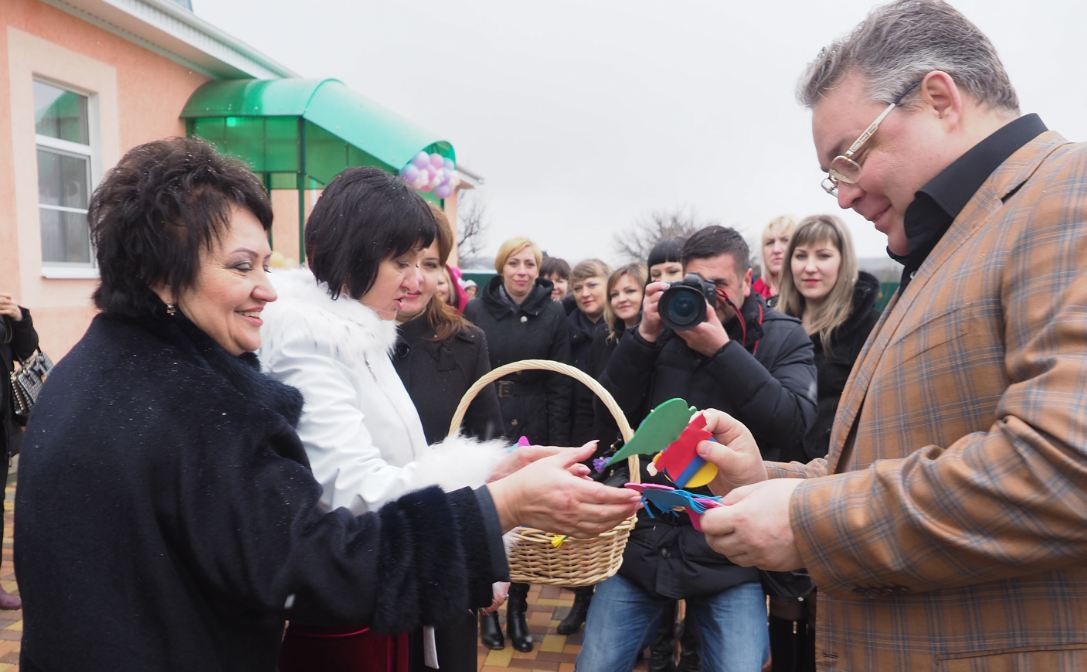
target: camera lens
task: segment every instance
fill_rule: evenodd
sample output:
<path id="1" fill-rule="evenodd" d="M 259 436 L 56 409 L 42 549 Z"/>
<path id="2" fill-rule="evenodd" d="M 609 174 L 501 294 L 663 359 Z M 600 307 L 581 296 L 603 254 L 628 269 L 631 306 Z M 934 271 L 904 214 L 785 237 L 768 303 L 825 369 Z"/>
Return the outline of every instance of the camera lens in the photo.
<path id="1" fill-rule="evenodd" d="M 666 290 L 662 296 L 659 306 L 659 312 L 663 323 L 674 330 L 679 331 L 693 328 L 706 319 L 706 297 L 699 291 L 691 287 L 679 285 L 674 285 Z"/>

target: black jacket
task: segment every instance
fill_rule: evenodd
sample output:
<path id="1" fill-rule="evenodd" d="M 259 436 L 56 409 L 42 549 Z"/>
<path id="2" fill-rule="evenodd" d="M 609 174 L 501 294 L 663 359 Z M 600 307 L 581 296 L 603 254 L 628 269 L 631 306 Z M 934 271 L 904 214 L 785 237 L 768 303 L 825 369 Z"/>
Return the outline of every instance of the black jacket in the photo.
<path id="1" fill-rule="evenodd" d="M 830 347 L 824 347 L 817 334 L 812 336 L 818 379 L 818 408 L 816 420 L 805 437 L 802 455 L 786 454 L 785 459 L 806 462 L 826 455 L 829 449 L 829 439 L 840 397 L 853 366 L 879 316 L 875 304 L 880 288 L 878 279 L 862 270 L 854 287 L 853 308 L 846 322 L 832 333 Z"/>
<path id="2" fill-rule="evenodd" d="M 548 359 L 571 364 L 569 332 L 565 314 L 559 304 L 550 299 L 551 282 L 538 278 L 535 287 L 519 306 L 512 306 L 500 297 L 501 276 L 496 276 L 483 288 L 481 295 L 471 301 L 465 311 L 465 316 L 485 332 L 492 366 L 496 367 L 515 361 L 527 359 Z M 526 371 L 507 376 L 496 385 L 507 439 L 514 440 L 523 435 L 536 445 L 570 445 L 572 380 L 565 376 L 541 371 Z"/>
<path id="3" fill-rule="evenodd" d="M 419 414 L 427 442 L 431 444 L 439 442 L 447 436 L 451 420 L 462 397 L 472 384 L 491 369 L 486 338 L 482 330 L 472 324 L 444 341 L 434 341 L 434 332 L 423 315 L 401 325 L 393 359 L 393 363 Z M 478 393 L 465 414 L 461 429 L 465 434 L 481 439 L 495 438 L 503 434 L 502 416 L 494 386 L 489 385 Z"/>
<path id="4" fill-rule="evenodd" d="M 596 379 L 602 371 L 593 371 L 590 365 L 591 352 L 595 335 L 606 332 L 604 321 L 599 319 L 595 324 L 588 320 L 580 310 L 576 310 L 566 316 L 570 332 L 572 362 L 577 368 Z M 578 446 L 596 438 L 594 422 L 594 406 L 595 394 L 583 384 L 575 384 L 573 388 L 572 403 L 571 445 Z"/>
<path id="5" fill-rule="evenodd" d="M 136 320 L 99 314 L 79 343 L 54 369 L 31 418 L 21 457 L 16 520 L 16 572 L 24 604 L 21 670 L 275 670 L 285 617 L 323 625 L 368 623 L 380 631 L 403 631 L 422 622 L 444 622 L 492 599 L 490 584 L 506 571 L 492 560 L 497 534 L 484 519 L 480 494 L 467 489 L 445 494 L 435 487 L 408 495 L 374 513 L 353 518 L 345 508 L 327 512 L 319 506 L 321 489 L 311 476 L 303 448 L 293 429 L 301 411 L 301 394 L 258 373 L 255 356 L 232 357 L 184 318 Z"/>
<path id="6" fill-rule="evenodd" d="M 798 445 L 814 419 L 816 407 L 816 374 L 810 340 L 798 320 L 766 307 L 761 297 L 753 294 L 742 305 L 745 331 L 736 317 L 724 326 L 732 340 L 713 357 L 707 358 L 690 349 L 682 339 L 666 328 L 655 343 L 647 343 L 635 329 L 623 335 L 611 357 L 601 381 L 616 398 L 629 418 L 640 418 L 661 402 L 678 396 L 699 409 L 716 408 L 737 417 L 751 430 L 766 459 L 777 459 L 786 447 Z M 713 594 L 738 584 L 758 580 L 756 569 L 737 567 L 709 548 L 704 536 L 692 529 L 686 514 L 658 514 L 652 519 L 642 510 L 627 547 L 620 572 L 650 593 L 675 598 Z M 656 481 L 671 484 L 659 476 Z"/>
<path id="7" fill-rule="evenodd" d="M 17 452 L 15 444 L 20 438 L 19 429 L 16 424 L 10 380 L 10 374 L 14 371 L 14 361 L 29 358 L 39 346 L 38 335 L 34 327 L 30 312 L 22 307 L 23 319 L 17 322 L 5 317 L 0 319 L 0 361 L 3 367 L 0 383 L 0 459 L 6 460 L 8 455 Z"/>

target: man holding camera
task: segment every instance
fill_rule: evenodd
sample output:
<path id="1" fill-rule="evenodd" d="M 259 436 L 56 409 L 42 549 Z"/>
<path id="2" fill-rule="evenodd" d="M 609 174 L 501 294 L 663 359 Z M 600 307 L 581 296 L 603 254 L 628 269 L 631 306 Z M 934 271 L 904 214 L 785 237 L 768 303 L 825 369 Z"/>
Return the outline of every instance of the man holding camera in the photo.
<path id="1" fill-rule="evenodd" d="M 761 297 L 751 291 L 752 275 L 748 245 L 737 231 L 719 226 L 707 226 L 694 234 L 684 243 L 682 259 L 687 278 L 681 283 L 652 282 L 646 289 L 641 324 L 622 337 L 601 380 L 630 419 L 643 418 L 652 407 L 677 396 L 698 409 L 715 408 L 731 414 L 749 427 L 766 454 L 779 459 L 797 458 L 800 440 L 816 415 L 816 378 L 811 341 L 797 320 L 766 307 Z M 590 610 L 578 670 L 632 670 L 637 652 L 672 600 L 687 599 L 687 626 L 697 629 L 703 670 L 758 670 L 768 650 L 765 601 L 757 570 L 735 566 L 708 547 L 704 536 L 692 528 L 686 514 L 641 512 L 627 547 L 619 574 L 598 585 Z M 647 477 L 643 468 L 643 480 L 669 483 L 661 477 Z"/>

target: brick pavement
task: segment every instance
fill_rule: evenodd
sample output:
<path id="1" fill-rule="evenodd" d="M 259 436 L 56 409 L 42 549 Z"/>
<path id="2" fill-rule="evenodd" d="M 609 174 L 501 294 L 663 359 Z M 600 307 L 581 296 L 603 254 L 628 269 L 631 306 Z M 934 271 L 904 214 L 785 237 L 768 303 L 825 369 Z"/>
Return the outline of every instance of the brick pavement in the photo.
<path id="1" fill-rule="evenodd" d="M 533 586 L 529 595 L 528 625 L 536 643 L 532 652 L 524 653 L 515 651 L 508 641 L 505 649 L 496 652 L 479 647 L 479 672 L 497 672 L 505 670 L 552 672 L 572 672 L 582 638 L 581 632 L 568 636 L 559 635 L 556 631 L 557 625 L 566 614 L 573 601 L 573 594 L 569 591 L 549 586 Z M 0 611 L 0 672 L 17 671 L 20 639 L 22 631 L 22 611 Z M 7 486 L 4 507 L 5 520 L 0 571 L 0 584 L 10 592 L 17 592 L 12 559 L 12 534 L 16 475 L 14 466 Z M 634 669 L 640 671 L 647 670 L 643 663 Z M 501 621 L 505 627 L 505 620 L 503 608 Z"/>

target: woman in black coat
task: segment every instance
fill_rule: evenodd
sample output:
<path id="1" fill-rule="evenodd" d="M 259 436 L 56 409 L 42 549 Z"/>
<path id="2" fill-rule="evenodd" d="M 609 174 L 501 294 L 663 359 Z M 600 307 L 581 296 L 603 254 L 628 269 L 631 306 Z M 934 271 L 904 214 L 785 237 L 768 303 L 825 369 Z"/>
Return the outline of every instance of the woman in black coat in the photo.
<path id="1" fill-rule="evenodd" d="M 452 230 L 442 211 L 431 206 L 437 225 L 436 239 L 422 252 L 422 280 L 419 293 L 405 298 L 398 313 L 399 335 L 392 361 L 419 415 L 427 443 L 438 443 L 446 437 L 457 405 L 470 386 L 491 369 L 486 340 L 482 330 L 468 322 L 439 294 L 440 280 L 454 242 Z M 435 628 L 436 649 L 441 670 L 448 672 L 473 672 L 477 671 L 476 618 L 471 613 Z M 467 435 L 482 439 L 489 439 L 502 434 L 502 420 L 497 396 L 492 385 L 477 394 L 464 416 L 461 429 Z M 487 610 L 492 613 L 505 599 L 508 583 L 502 582 L 494 587 L 494 600 Z M 412 659 L 412 670 L 425 670 L 423 661 Z M 423 647 L 413 645 L 411 649 L 413 656 Z"/>
<path id="2" fill-rule="evenodd" d="M 330 625 L 364 623 L 381 632 L 401 632 L 425 622 L 440 622 L 491 602 L 491 584 L 506 573 L 500 531 L 521 523 L 546 528 L 561 520 L 517 521 L 525 500 L 550 499 L 556 487 L 582 503 L 590 499 L 587 483 L 566 471 L 585 451 L 544 458 L 474 491 L 426 488 L 360 517 L 319 506 L 322 488 L 314 479 L 294 427 L 303 407 L 300 393 L 261 374 L 254 352 L 260 345 L 261 311 L 277 297 L 268 277 L 271 208 L 260 180 L 239 162 L 221 157 L 203 140 L 176 138 L 135 147 L 111 170 L 92 198 L 89 216 L 101 280 L 93 299 L 100 310 L 83 338 L 54 369 L 35 406 L 22 449 L 16 519 L 16 573 L 25 604 L 20 668 L 27 671 L 80 670 L 274 670 L 286 618 Z M 635 507 L 633 500 L 602 516 L 597 532 L 624 519 Z M 589 521 L 602 507 L 585 503 L 565 515 Z M 590 497 L 609 497 L 608 489 L 598 485 Z"/>
<path id="3" fill-rule="evenodd" d="M 854 363 L 878 318 L 874 305 L 879 291 L 878 280 L 859 269 L 850 234 L 840 219 L 829 214 L 805 217 L 798 224 L 789 243 L 781 274 L 779 308 L 800 319 L 814 346 L 818 385 L 816 421 L 803 438 L 802 453 L 792 458 L 806 461 L 827 455 L 831 430 L 841 394 Z M 770 601 L 770 635 L 774 672 L 805 672 L 815 669 L 814 632 L 815 594 L 813 590 L 805 599 L 772 595 Z"/>
<path id="4" fill-rule="evenodd" d="M 443 213 L 432 207 L 438 226 L 434 242 L 424 251 L 422 261 L 424 280 L 420 294 L 405 299 L 398 314 L 399 336 L 393 359 L 395 367 L 419 413 L 427 442 L 433 444 L 445 439 L 456 407 L 468 388 L 491 369 L 487 340 L 483 331 L 468 321 L 437 295 L 434 279 L 442 273 L 453 246 L 452 231 Z M 480 439 L 490 439 L 504 434 L 500 405 L 493 386 L 488 386 L 478 393 L 466 412 L 462 425 L 463 433 Z"/>
<path id="5" fill-rule="evenodd" d="M 3 375 L 0 381 L 0 459 L 2 474 L 0 481 L 0 513 L 2 511 L 11 457 L 18 453 L 18 443 L 21 439 L 21 428 L 15 414 L 10 378 L 16 360 L 26 360 L 38 349 L 38 335 L 34 328 L 30 312 L 16 303 L 10 294 L 0 292 L 0 361 L 3 367 Z M 16 595 L 10 594 L 0 585 L 0 609 L 16 610 L 21 608 L 21 599 Z M 4 521 L 0 514 L 0 535 L 3 536 Z"/>
<path id="6" fill-rule="evenodd" d="M 551 282 L 538 278 L 542 254 L 537 245 L 527 238 L 514 238 L 501 244 L 495 260 L 497 275 L 483 289 L 480 296 L 469 303 L 464 315 L 484 331 L 490 348 L 491 362 L 495 367 L 523 359 L 548 359 L 566 363 L 571 361 L 569 330 L 563 308 L 551 299 Z M 496 383 L 504 424 L 504 434 L 512 441 L 523 435 L 532 443 L 544 445 L 569 445 L 571 434 L 571 403 L 572 381 L 565 376 L 538 371 L 524 371 L 507 376 Z M 528 585 L 515 583 L 510 588 L 507 609 L 507 628 L 515 649 L 525 652 L 532 650 L 533 642 L 525 620 Z M 492 648 L 499 648 L 503 645 L 496 615 L 481 623 L 484 644 Z"/>
<path id="7" fill-rule="evenodd" d="M 577 368 L 595 378 L 597 376 L 590 369 L 589 361 L 595 335 L 606 331 L 604 317 L 607 298 L 607 279 L 611 271 L 605 262 L 598 259 L 589 259 L 578 262 L 570 274 L 570 295 L 574 297 L 576 309 L 566 315 L 570 330 L 572 362 Z M 598 437 L 594 433 L 593 411 L 595 396 L 585 385 L 574 385 L 573 390 L 571 440 L 572 445 L 581 445 Z M 567 629 L 560 626 L 559 634 L 570 634 Z"/>

